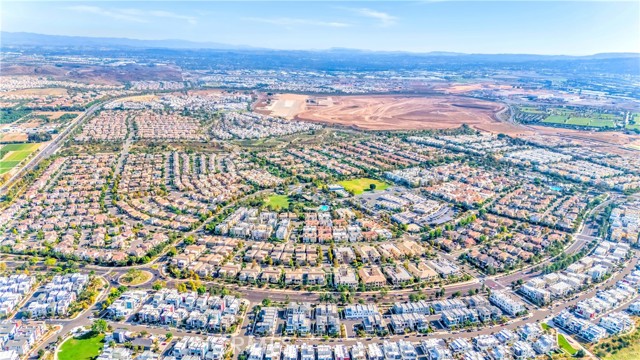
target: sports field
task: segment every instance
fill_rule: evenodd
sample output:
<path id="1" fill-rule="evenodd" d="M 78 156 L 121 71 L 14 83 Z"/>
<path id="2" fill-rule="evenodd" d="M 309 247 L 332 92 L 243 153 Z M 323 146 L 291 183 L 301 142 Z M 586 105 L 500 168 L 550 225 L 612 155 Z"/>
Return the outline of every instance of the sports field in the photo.
<path id="1" fill-rule="evenodd" d="M 41 144 L 37 143 L 33 144 L 9 144 L 0 146 L 0 174 L 3 174 L 9 171 L 18 165 L 24 160 L 32 153 L 39 148 L 39 147 Z"/>
<path id="2" fill-rule="evenodd" d="M 275 210 L 287 209 L 289 205 L 289 197 L 286 195 L 270 195 L 265 201 L 265 203 L 270 209 Z"/>
<path id="3" fill-rule="evenodd" d="M 615 121 L 608 117 L 583 117 L 567 115 L 551 115 L 543 120 L 542 123 L 570 125 L 590 127 L 607 128 L 615 128 Z"/>
<path id="4" fill-rule="evenodd" d="M 367 178 L 358 178 L 339 182 L 339 184 L 343 186 L 347 192 L 351 192 L 356 195 L 361 194 L 365 191 L 370 191 L 370 184 L 375 184 L 375 190 L 383 190 L 390 186 L 386 183 L 378 180 Z"/>
<path id="5" fill-rule="evenodd" d="M 58 356 L 58 360 L 88 360 L 96 358 L 99 354 L 103 344 L 104 335 L 90 332 L 87 334 L 67 340 L 61 347 Z"/>

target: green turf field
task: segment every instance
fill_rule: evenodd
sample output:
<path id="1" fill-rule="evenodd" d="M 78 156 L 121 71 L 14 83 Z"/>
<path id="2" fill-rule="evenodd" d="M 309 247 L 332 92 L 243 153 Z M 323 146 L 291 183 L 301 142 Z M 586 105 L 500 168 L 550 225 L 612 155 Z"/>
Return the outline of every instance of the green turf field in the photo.
<path id="1" fill-rule="evenodd" d="M 103 334 L 96 334 L 91 332 L 80 337 L 67 340 L 61 347 L 58 356 L 58 360 L 88 360 L 96 358 L 102 349 L 104 336 Z"/>
<path id="2" fill-rule="evenodd" d="M 289 197 L 286 195 L 271 195 L 265 200 L 265 204 L 270 208 L 273 210 L 277 210 L 288 209 L 289 203 Z"/>
<path id="3" fill-rule="evenodd" d="M 534 107 L 528 107 L 524 106 L 526 107 L 520 107 L 519 110 L 520 112 L 534 114 L 543 114 L 546 112 L 544 111 Z"/>
<path id="4" fill-rule="evenodd" d="M 581 117 L 577 116 L 557 115 L 551 115 L 546 118 L 541 122 L 545 123 L 556 124 L 570 125 L 590 127 L 595 127 L 606 128 L 604 127 L 615 128 L 615 121 L 608 117 L 605 118 L 601 117 Z"/>
<path id="5" fill-rule="evenodd" d="M 568 118 L 567 116 L 561 115 L 550 115 L 541 122 L 546 123 L 550 123 L 565 124 L 565 123 Z"/>
<path id="6" fill-rule="evenodd" d="M 348 180 L 339 182 L 339 184 L 343 186 L 346 190 L 353 193 L 357 195 L 361 194 L 365 191 L 369 191 L 371 183 L 376 185 L 376 190 L 383 190 L 388 188 L 388 184 L 378 180 L 367 178 L 359 178 L 357 179 Z"/>
<path id="7" fill-rule="evenodd" d="M 562 334 L 558 334 L 558 344 L 560 348 L 564 350 L 571 355 L 573 355 L 579 350 L 577 350 L 571 346 L 567 340 Z"/>
<path id="8" fill-rule="evenodd" d="M 38 148 L 41 144 L 37 143 L 31 144 L 14 144 L 2 145 L 0 148 L 0 175 L 5 173 L 9 171 L 15 167 L 19 164 Z"/>

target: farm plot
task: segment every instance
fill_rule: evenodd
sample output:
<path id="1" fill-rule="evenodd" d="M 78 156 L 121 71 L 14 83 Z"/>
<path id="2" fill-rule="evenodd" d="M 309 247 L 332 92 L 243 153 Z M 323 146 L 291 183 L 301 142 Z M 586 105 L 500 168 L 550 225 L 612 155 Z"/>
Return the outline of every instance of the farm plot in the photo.
<path id="1" fill-rule="evenodd" d="M 24 160 L 32 153 L 38 149 L 41 144 L 38 143 L 34 144 L 11 144 L 5 145 L 0 148 L 0 174 L 4 174 L 10 171 L 17 166 Z"/>

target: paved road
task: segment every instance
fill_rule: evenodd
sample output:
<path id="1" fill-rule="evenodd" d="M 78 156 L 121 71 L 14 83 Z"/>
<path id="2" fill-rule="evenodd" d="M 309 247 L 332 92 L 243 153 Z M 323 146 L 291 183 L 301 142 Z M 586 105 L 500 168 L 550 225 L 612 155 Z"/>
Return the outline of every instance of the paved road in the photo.
<path id="1" fill-rule="evenodd" d="M 4 195 L 10 187 L 27 172 L 31 170 L 42 160 L 55 153 L 64 142 L 69 134 L 82 122 L 95 113 L 104 103 L 100 102 L 93 105 L 82 114 L 72 121 L 70 125 L 58 135 L 55 139 L 48 143 L 26 164 L 16 172 L 14 174 L 9 180 L 0 187 L 0 195 Z"/>

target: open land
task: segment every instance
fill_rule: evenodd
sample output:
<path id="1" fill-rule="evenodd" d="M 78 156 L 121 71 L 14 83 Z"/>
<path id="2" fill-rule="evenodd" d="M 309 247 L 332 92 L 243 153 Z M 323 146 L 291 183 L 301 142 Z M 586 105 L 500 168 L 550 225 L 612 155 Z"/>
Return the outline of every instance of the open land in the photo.
<path id="1" fill-rule="evenodd" d="M 423 97 L 381 96 L 340 96 L 331 98 L 332 104 L 325 106 L 309 106 L 307 110 L 297 115 L 296 119 L 348 126 L 368 130 L 402 130 L 425 129 L 441 129 L 456 128 L 462 124 L 466 124 L 475 127 L 499 122 L 492 117 L 498 111 L 502 109 L 502 105 L 486 101 L 450 96 Z"/>
<path id="2" fill-rule="evenodd" d="M 309 96 L 296 94 L 278 94 L 266 108 L 272 116 L 282 117 L 289 120 L 294 119 L 296 115 L 300 114 L 306 110 L 306 102 Z"/>
<path id="3" fill-rule="evenodd" d="M 503 106 L 497 103 L 461 97 L 449 96 L 421 97 L 393 96 L 339 96 L 330 98 L 331 104 L 322 105 L 322 100 L 317 100 L 318 106 L 310 106 L 295 117 L 301 120 L 353 127 L 368 130 L 408 130 L 456 128 L 462 124 L 466 124 L 477 128 L 499 122 L 494 117 L 495 113 L 501 110 Z"/>

